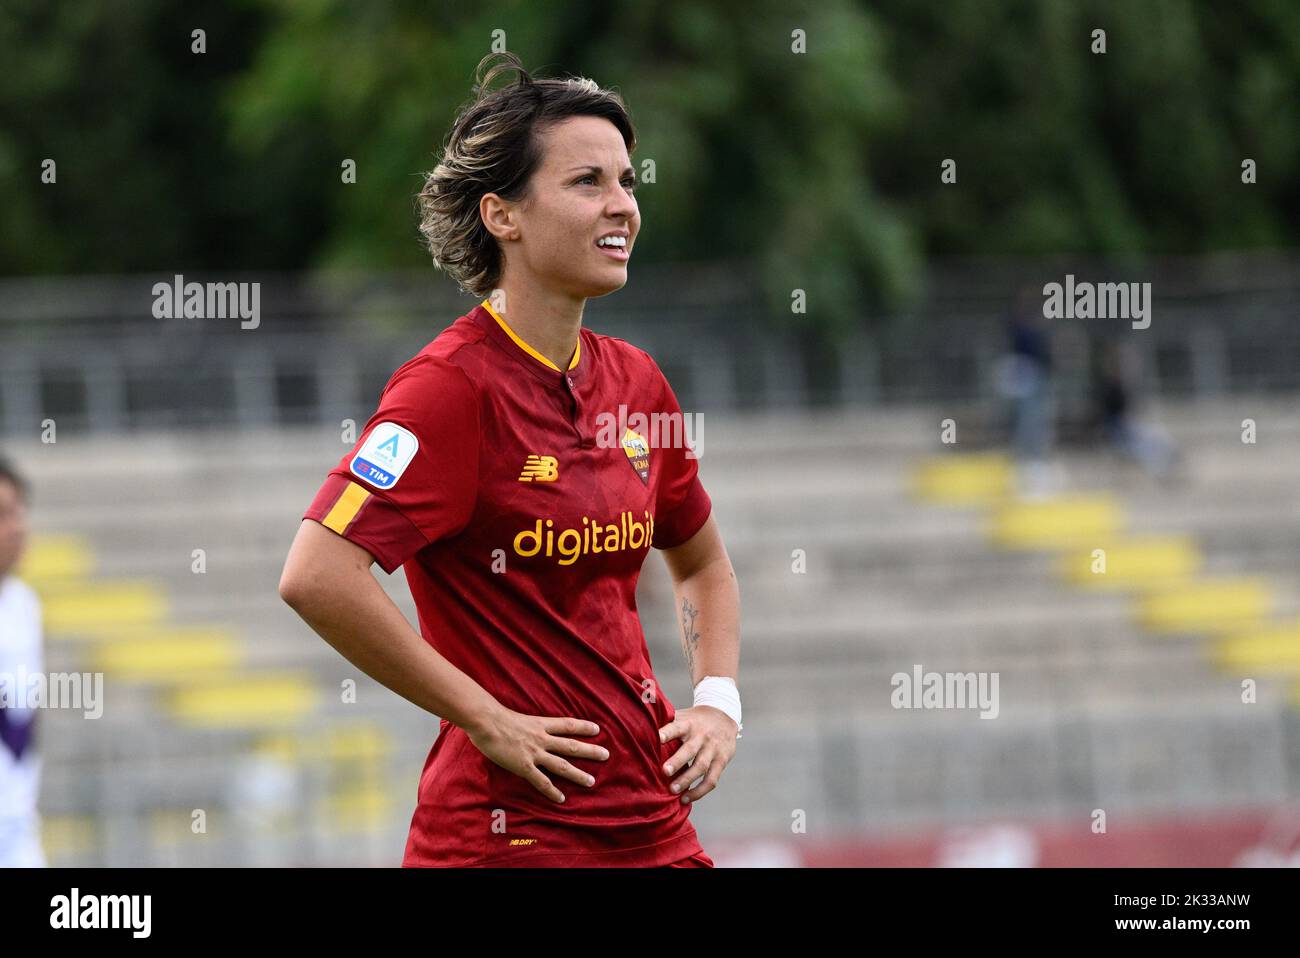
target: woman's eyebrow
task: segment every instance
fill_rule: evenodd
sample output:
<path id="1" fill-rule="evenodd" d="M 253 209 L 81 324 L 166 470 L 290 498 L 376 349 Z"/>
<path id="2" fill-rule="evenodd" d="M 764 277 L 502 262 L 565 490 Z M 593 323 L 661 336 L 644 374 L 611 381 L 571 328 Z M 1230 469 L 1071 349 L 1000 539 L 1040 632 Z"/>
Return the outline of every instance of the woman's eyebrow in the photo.
<path id="1" fill-rule="evenodd" d="M 604 171 L 602 167 L 595 165 L 587 165 L 571 168 L 569 172 L 574 172 L 582 170 L 593 172 L 602 176 Z M 630 165 L 624 169 L 623 174 L 625 176 L 630 174 L 635 175 L 634 168 Z"/>

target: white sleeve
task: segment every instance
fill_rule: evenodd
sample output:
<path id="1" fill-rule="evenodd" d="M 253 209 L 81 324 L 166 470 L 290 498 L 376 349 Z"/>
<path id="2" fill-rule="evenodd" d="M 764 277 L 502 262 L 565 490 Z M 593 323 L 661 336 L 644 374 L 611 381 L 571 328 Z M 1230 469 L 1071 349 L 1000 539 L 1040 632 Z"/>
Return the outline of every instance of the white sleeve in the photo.
<path id="1" fill-rule="evenodd" d="M 27 667 L 29 674 L 33 672 L 43 672 L 44 668 L 43 649 L 43 610 L 39 599 L 34 591 L 30 591 L 31 601 L 31 615 L 30 642 L 28 655 L 30 662 Z"/>
<path id="2" fill-rule="evenodd" d="M 0 611 L 0 634 L 0 681 L 7 684 L 7 703 L 11 718 L 24 722 L 28 721 L 26 691 L 31 685 L 31 676 L 43 671 L 43 624 L 40 604 L 35 594 L 23 583 L 15 581 L 18 599 Z M 25 685 L 18 685 L 26 676 Z"/>

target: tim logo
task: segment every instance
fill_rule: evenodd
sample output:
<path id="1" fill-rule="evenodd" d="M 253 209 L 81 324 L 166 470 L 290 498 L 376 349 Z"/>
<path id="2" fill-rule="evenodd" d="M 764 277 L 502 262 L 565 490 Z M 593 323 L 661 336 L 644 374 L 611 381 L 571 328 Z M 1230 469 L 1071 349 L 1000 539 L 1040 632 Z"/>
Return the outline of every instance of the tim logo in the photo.
<path id="1" fill-rule="evenodd" d="M 353 468 L 354 473 L 362 476 L 381 488 L 387 488 L 391 486 L 394 480 L 391 474 L 384 471 L 366 460 L 358 458 L 355 462 Z"/>
<path id="2" fill-rule="evenodd" d="M 558 478 L 558 464 L 555 457 L 530 454 L 527 459 L 518 481 L 523 482 L 555 482 Z"/>
<path id="3" fill-rule="evenodd" d="M 632 430 L 627 428 L 621 442 L 622 447 L 625 452 L 632 467 L 643 482 L 648 485 L 649 463 L 649 445 L 644 436 Z"/>

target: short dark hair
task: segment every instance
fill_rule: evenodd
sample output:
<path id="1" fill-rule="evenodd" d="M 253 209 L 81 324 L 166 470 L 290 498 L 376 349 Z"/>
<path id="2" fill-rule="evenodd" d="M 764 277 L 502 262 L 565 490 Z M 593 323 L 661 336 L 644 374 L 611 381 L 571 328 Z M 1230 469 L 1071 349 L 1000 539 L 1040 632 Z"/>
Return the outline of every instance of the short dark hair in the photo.
<path id="1" fill-rule="evenodd" d="M 573 116 L 592 116 L 609 120 L 622 136 L 629 155 L 635 151 L 637 135 L 622 96 L 586 78 L 571 77 L 560 79 L 533 77 L 513 52 L 499 52 L 486 55 L 477 68 L 472 100 L 463 105 L 448 136 L 438 165 L 427 176 L 418 200 L 420 229 L 436 266 L 454 279 L 462 290 L 479 297 L 488 295 L 501 282 L 502 256 L 497 241 L 482 223 L 478 207 L 482 195 L 492 191 L 511 201 L 524 197 L 531 176 L 542 162 L 541 136 L 557 123 Z M 490 86 L 497 75 L 515 73 L 517 82 L 495 89 Z"/>
<path id="2" fill-rule="evenodd" d="M 13 484 L 25 502 L 29 497 L 29 486 L 27 482 L 14 465 L 2 455 L 0 455 L 0 481 L 7 481 Z"/>

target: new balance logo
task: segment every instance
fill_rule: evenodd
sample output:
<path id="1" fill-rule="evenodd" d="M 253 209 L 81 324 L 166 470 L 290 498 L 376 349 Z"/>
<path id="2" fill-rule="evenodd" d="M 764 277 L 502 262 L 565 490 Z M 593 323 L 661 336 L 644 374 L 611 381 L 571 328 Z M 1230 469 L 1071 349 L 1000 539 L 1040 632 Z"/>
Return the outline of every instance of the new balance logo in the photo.
<path id="1" fill-rule="evenodd" d="M 555 482 L 558 477 L 558 465 L 555 457 L 530 454 L 519 477 L 520 482 Z"/>

